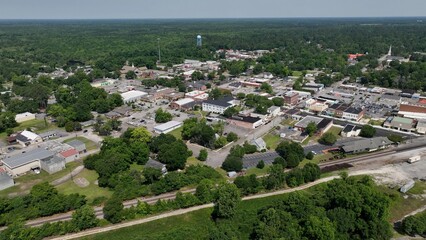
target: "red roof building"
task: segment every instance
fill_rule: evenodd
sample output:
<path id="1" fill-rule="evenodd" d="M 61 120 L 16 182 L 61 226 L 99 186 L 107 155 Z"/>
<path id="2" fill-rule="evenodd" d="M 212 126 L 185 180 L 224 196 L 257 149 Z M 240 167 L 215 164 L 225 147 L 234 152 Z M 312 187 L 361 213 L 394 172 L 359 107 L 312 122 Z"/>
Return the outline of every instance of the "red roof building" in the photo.
<path id="1" fill-rule="evenodd" d="M 79 154 L 77 150 L 73 148 L 72 148 L 68 150 L 60 153 L 60 155 L 64 158 L 66 158 L 77 155 Z"/>

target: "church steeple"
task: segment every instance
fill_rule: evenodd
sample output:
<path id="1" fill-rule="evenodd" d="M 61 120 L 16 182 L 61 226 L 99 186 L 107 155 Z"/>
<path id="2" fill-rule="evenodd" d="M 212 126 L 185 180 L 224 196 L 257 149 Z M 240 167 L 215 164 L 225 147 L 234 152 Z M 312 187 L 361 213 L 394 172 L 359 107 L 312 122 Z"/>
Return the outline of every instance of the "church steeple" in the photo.
<path id="1" fill-rule="evenodd" d="M 390 46 L 389 51 L 387 55 L 390 56 L 392 55 L 392 46 Z"/>

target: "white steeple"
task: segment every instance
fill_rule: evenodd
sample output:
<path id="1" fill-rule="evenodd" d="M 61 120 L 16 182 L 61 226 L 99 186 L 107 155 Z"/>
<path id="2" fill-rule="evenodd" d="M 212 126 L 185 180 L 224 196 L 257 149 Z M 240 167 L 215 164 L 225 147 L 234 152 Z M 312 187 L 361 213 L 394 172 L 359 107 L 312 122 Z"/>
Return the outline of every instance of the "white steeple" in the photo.
<path id="1" fill-rule="evenodd" d="M 392 55 L 392 46 L 390 46 L 389 51 L 387 55 L 390 56 Z"/>

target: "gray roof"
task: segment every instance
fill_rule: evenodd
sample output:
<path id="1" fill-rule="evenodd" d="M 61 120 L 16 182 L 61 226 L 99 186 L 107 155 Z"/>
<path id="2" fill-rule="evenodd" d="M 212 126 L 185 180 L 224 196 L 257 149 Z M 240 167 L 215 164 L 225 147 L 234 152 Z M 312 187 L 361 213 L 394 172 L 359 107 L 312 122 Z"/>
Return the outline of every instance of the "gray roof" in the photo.
<path id="1" fill-rule="evenodd" d="M 41 160 L 50 158 L 54 156 L 54 153 L 50 151 L 44 149 L 36 148 L 38 149 L 31 150 L 25 153 L 20 154 L 8 157 L 2 160 L 2 162 L 10 168 L 12 169 L 17 167 L 22 166 L 35 161 L 37 160 Z"/>
<path id="2" fill-rule="evenodd" d="M 11 179 L 13 178 L 11 177 L 5 172 L 0 172 L 0 185 L 4 184 L 2 183 L 7 183 L 14 180 Z M 1 186 L 0 188 L 1 190 Z"/>
<path id="3" fill-rule="evenodd" d="M 58 131 L 54 130 L 53 131 L 49 131 L 42 133 L 39 134 L 40 137 L 43 138 L 55 135 L 59 134 L 58 133 Z"/>
<path id="4" fill-rule="evenodd" d="M 165 167 L 165 164 L 163 164 L 160 162 L 154 160 L 150 158 L 145 165 L 145 167 L 153 168 L 162 170 L 163 167 Z"/>
<path id="5" fill-rule="evenodd" d="M 66 143 L 69 145 L 74 148 L 78 151 L 82 151 L 86 149 L 86 147 L 85 143 L 79 140 L 73 140 L 69 142 Z"/>
<path id="6" fill-rule="evenodd" d="M 252 143 L 259 149 L 266 149 L 266 145 L 265 141 L 261 138 L 258 138 L 252 141 Z"/>
<path id="7" fill-rule="evenodd" d="M 372 149 L 378 149 L 376 148 L 387 146 L 392 144 L 394 142 L 390 141 L 387 137 L 375 137 L 377 138 L 365 139 L 349 142 L 344 144 L 342 148 L 345 152 L 364 151 L 366 151 Z"/>
<path id="8" fill-rule="evenodd" d="M 320 123 L 323 119 L 323 118 L 311 116 L 307 116 L 295 124 L 295 127 L 304 128 L 306 128 L 307 127 L 309 123 L 314 122 L 316 125 Z"/>
<path id="9" fill-rule="evenodd" d="M 203 102 L 204 103 L 214 105 L 225 107 L 228 107 L 233 105 L 230 103 L 229 102 L 235 99 L 231 96 L 225 96 L 221 98 L 216 100 L 210 99 Z"/>
<path id="10" fill-rule="evenodd" d="M 255 154 L 245 155 L 243 158 L 243 168 L 247 169 L 256 167 L 258 163 L 262 160 L 263 160 L 266 165 L 271 165 L 275 159 L 275 158 L 279 157 L 278 153 L 274 151 L 270 151 L 272 152 L 259 153 Z"/>
<path id="11" fill-rule="evenodd" d="M 60 157 L 56 155 L 52 158 L 50 158 L 43 160 L 42 161 L 47 165 L 53 165 L 61 162 L 65 162 L 65 159 Z"/>

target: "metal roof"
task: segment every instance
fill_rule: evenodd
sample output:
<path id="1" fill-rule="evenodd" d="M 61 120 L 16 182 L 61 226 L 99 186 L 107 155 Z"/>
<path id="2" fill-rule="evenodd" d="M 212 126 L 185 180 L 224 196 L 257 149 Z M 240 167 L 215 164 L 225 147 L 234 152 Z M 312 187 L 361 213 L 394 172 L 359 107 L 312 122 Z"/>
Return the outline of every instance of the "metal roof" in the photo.
<path id="1" fill-rule="evenodd" d="M 20 154 L 8 157 L 2 160 L 2 162 L 10 168 L 13 169 L 27 164 L 35 161 L 50 158 L 54 156 L 54 153 L 45 149 L 37 148 L 38 149 L 31 150 L 25 153 Z"/>
<path id="2" fill-rule="evenodd" d="M 159 131 L 165 131 L 171 128 L 182 125 L 183 124 L 182 122 L 174 121 L 170 121 L 168 122 L 154 127 L 154 130 Z"/>

